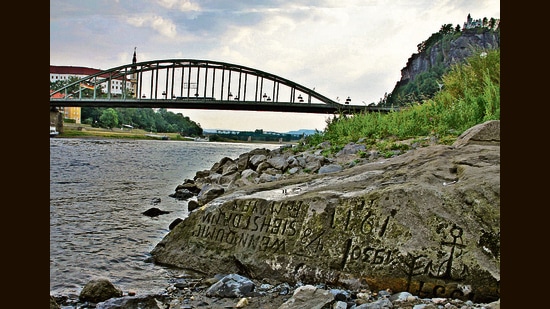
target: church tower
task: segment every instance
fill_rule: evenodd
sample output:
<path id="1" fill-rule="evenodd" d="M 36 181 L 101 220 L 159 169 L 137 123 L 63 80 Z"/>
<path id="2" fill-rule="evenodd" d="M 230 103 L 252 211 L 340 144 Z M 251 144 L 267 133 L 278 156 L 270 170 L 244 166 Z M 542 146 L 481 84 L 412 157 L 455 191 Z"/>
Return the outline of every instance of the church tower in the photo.
<path id="1" fill-rule="evenodd" d="M 131 69 L 132 74 L 131 78 L 131 82 L 133 97 L 136 98 L 137 98 L 137 66 L 135 65 L 137 61 L 136 51 L 136 47 L 134 47 L 132 62 L 133 65 Z"/>

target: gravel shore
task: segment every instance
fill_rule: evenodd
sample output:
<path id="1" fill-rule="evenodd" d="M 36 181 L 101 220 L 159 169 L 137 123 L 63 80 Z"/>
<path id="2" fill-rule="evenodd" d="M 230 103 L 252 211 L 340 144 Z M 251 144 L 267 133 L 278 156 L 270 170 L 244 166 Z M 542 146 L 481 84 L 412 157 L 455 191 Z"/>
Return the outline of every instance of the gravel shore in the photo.
<path id="1" fill-rule="evenodd" d="M 376 309 L 380 308 L 407 309 L 476 309 L 500 309 L 500 299 L 489 303 L 475 303 L 469 300 L 441 298 L 421 298 L 406 292 L 394 292 L 385 290 L 375 292 L 367 290 L 353 291 L 325 285 L 307 286 L 313 288 L 318 292 L 331 293 L 331 297 L 320 306 L 316 297 L 298 297 L 295 292 L 305 286 L 299 283 L 292 286 L 286 283 L 275 285 L 254 281 L 254 290 L 246 296 L 240 297 L 217 297 L 207 296 L 207 291 L 217 279 L 212 278 L 207 280 L 197 279 L 190 279 L 180 280 L 168 288 L 163 294 L 149 295 L 136 295 L 131 291 L 124 291 L 122 297 L 111 298 L 103 302 L 95 303 L 79 301 L 78 295 L 54 295 L 50 297 L 50 308 L 75 309 L 85 308 L 116 309 L 181 309 L 202 308 L 223 309 L 227 308 L 272 309 L 308 308 L 331 309 Z"/>

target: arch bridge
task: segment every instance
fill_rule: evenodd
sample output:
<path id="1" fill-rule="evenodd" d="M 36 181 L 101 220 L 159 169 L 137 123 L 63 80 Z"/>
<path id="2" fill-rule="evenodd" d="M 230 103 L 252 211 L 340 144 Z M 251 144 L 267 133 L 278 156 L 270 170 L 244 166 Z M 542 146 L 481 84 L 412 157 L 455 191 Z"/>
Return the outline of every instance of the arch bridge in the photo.
<path id="1" fill-rule="evenodd" d="M 267 111 L 310 113 L 354 113 L 364 111 L 373 112 L 390 112 L 390 108 L 344 104 L 336 102 L 311 89 L 279 76 L 244 66 L 216 61 L 192 59 L 169 59 L 133 63 L 105 70 L 78 80 L 50 93 L 50 107 L 125 107 L 191 109 Z M 112 92 L 113 87 L 119 87 L 117 93 Z"/>

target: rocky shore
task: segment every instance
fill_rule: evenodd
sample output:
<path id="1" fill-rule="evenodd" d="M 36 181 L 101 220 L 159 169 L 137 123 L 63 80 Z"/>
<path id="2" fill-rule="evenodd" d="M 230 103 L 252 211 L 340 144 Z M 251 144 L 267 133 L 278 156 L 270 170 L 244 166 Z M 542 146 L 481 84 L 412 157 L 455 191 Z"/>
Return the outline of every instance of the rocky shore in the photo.
<path id="1" fill-rule="evenodd" d="M 204 272 L 200 278 L 178 278 L 164 293 L 157 295 L 136 295 L 131 291 L 121 291 L 105 280 L 90 282 L 78 296 L 50 296 L 50 308 L 165 308 L 251 308 L 284 309 L 296 308 L 343 309 L 405 308 L 409 309 L 454 308 L 500 308 L 500 240 L 499 214 L 500 196 L 500 122 L 489 122 L 466 131 L 452 146 L 439 145 L 433 139 L 421 148 L 416 141 L 406 153 L 397 150 L 392 158 L 383 158 L 375 151 L 368 150 L 359 142 L 349 144 L 331 158 L 321 154 L 329 145 L 320 145 L 317 150 L 299 153 L 281 149 L 272 151 L 258 149 L 234 159 L 225 158 L 206 171 L 198 171 L 193 180 L 188 179 L 175 189 L 174 198 L 188 200 L 190 216 L 171 223 L 169 235 L 152 251 L 154 262 Z M 251 203 L 277 208 L 277 215 L 251 217 Z M 303 213 L 285 214 L 281 205 L 307 205 Z M 385 249 L 355 249 L 364 239 Z M 241 240 L 217 237 L 241 230 Z M 218 228 L 216 235 L 199 226 L 202 221 Z M 257 236 L 267 240 L 252 245 L 243 241 Z M 311 226 L 322 226 L 323 231 L 315 238 Z M 327 201 L 334 201 L 342 211 L 340 215 Z M 364 200 L 370 201 L 371 208 L 363 209 Z M 295 223 L 286 220 L 289 216 L 300 219 Z M 240 213 L 234 212 L 244 205 L 247 211 Z M 345 229 L 336 225 L 338 220 L 345 223 Z M 216 211 L 229 215 L 215 217 Z M 260 227 L 262 221 L 267 227 L 264 232 Z M 245 227 L 245 212 L 249 217 Z M 321 245 L 320 234 L 325 237 Z M 195 254 L 194 262 L 188 259 Z M 434 260 L 441 264 L 437 269 Z M 332 248 L 344 248 L 343 252 Z"/>
<path id="2" fill-rule="evenodd" d="M 59 308 L 69 309 L 86 308 L 109 309 L 178 309 L 205 308 L 217 309 L 238 308 L 261 309 L 375 309 L 379 308 L 408 309 L 434 309 L 438 308 L 453 309 L 500 309 L 500 300 L 489 303 L 475 303 L 469 300 L 452 299 L 448 298 L 421 298 L 408 292 L 394 292 L 390 290 L 373 291 L 367 290 L 350 290 L 339 287 L 332 287 L 324 284 L 314 285 L 306 285 L 299 283 L 293 286 L 286 283 L 275 285 L 250 279 L 236 274 L 231 274 L 226 276 L 220 275 L 209 279 L 193 278 L 181 278 L 163 293 L 154 295 L 136 295 L 130 291 L 125 293 L 113 287 L 107 280 L 91 283 L 94 288 L 82 292 L 78 298 L 65 296 L 50 296 L 50 309 Z"/>

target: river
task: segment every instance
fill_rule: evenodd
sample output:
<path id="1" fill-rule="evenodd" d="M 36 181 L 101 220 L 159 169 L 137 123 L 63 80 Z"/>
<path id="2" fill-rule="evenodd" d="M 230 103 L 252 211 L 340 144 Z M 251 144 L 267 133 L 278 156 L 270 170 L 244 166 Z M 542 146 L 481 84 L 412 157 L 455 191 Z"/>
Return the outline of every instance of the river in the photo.
<path id="1" fill-rule="evenodd" d="M 209 169 L 224 156 L 235 159 L 241 154 L 257 148 L 275 149 L 281 146 L 274 144 L 239 144 L 233 143 L 106 139 L 50 138 L 50 295 L 77 295 L 87 282 L 95 278 L 106 278 L 125 292 L 132 290 L 140 294 L 157 293 L 162 291 L 173 283 L 175 278 L 188 275 L 185 271 L 160 266 L 147 262 L 151 250 L 169 232 L 168 225 L 177 218 L 184 218 L 188 215 L 186 202 L 169 197 L 186 178 L 192 179 L 197 171 Z M 171 212 L 152 219 L 141 214 L 153 206 Z M 157 205 L 154 199 L 161 199 Z"/>

